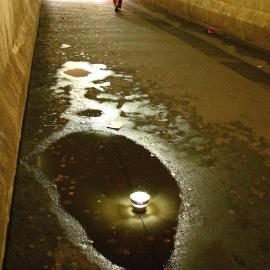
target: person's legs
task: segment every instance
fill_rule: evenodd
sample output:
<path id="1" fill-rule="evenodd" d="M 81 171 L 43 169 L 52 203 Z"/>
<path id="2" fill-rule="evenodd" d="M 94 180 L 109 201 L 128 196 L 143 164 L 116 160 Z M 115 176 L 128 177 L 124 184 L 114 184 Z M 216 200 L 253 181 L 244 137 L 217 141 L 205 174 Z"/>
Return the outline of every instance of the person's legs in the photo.
<path id="1" fill-rule="evenodd" d="M 121 8 L 122 4 L 122 0 L 113 0 L 114 5 L 115 7 L 115 11 L 118 12 L 118 8 Z"/>
<path id="2" fill-rule="evenodd" d="M 118 4 L 119 0 L 113 0 L 113 1 L 115 8 L 115 12 L 118 12 Z"/>

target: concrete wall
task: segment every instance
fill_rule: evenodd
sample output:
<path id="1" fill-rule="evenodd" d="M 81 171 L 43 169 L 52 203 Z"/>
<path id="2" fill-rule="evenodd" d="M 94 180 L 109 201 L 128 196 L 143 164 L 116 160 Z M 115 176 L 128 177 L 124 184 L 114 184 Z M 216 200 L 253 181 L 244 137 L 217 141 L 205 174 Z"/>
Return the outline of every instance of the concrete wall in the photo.
<path id="1" fill-rule="evenodd" d="M 10 209 L 17 158 L 22 123 L 28 86 L 34 44 L 35 40 L 41 0 L 0 0 L 0 270 L 2 267 L 2 261 L 4 254 L 5 241 Z"/>
<path id="2" fill-rule="evenodd" d="M 136 0 L 138 1 L 153 4 L 163 8 L 170 13 L 179 16 L 183 16 L 189 19 L 206 25 L 210 25 L 216 27 L 221 33 L 225 33 L 233 37 L 251 44 L 270 52 L 270 0 Z"/>

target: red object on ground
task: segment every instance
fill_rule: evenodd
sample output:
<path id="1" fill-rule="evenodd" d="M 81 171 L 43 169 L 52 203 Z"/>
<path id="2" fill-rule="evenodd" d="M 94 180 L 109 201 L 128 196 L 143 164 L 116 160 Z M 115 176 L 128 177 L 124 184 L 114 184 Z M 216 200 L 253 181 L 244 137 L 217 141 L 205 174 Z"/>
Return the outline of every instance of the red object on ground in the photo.
<path id="1" fill-rule="evenodd" d="M 116 3 L 120 9 L 122 5 L 122 0 L 113 0 L 114 7 L 115 5 L 116 7 Z"/>
<path id="2" fill-rule="evenodd" d="M 207 34 L 212 34 L 216 32 L 214 28 L 212 27 L 208 27 L 207 32 L 209 33 Z"/>

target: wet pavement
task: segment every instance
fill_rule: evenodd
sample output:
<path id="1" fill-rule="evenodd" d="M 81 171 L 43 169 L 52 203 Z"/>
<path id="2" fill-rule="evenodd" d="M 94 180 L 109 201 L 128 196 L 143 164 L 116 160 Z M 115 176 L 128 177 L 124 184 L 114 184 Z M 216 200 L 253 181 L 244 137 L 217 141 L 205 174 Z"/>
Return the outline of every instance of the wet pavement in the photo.
<path id="1" fill-rule="evenodd" d="M 123 269 L 254 269 L 263 270 L 270 269 L 270 157 L 269 145 L 270 137 L 270 57 L 216 35 L 208 35 L 205 29 L 125 0 L 122 12 L 116 14 L 110 1 L 81 1 L 48 0 L 43 3 L 34 57 L 15 188 L 5 265 L 5 269 Z M 136 190 L 145 190 L 153 197 L 145 214 L 133 214 L 128 195 Z"/>

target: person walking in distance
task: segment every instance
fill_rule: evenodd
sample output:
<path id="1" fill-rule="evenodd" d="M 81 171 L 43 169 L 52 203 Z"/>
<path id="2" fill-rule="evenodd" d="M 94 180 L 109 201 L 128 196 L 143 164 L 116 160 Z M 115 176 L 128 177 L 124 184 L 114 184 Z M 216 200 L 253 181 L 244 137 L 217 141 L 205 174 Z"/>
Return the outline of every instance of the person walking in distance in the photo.
<path id="1" fill-rule="evenodd" d="M 119 8 L 120 10 L 122 5 L 122 0 L 113 0 L 113 1 L 115 8 L 115 12 L 118 12 Z"/>

